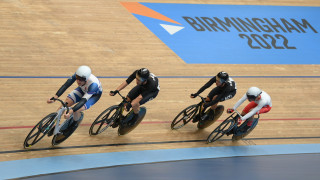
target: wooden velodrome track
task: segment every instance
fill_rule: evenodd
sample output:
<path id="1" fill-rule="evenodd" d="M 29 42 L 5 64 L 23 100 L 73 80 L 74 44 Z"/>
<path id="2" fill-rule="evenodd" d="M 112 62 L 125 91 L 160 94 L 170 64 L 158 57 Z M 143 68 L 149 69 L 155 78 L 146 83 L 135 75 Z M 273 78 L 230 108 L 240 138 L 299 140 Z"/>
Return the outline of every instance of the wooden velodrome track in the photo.
<path id="1" fill-rule="evenodd" d="M 269 114 L 262 115 L 261 120 L 255 130 L 245 139 L 238 142 L 232 142 L 229 137 L 224 137 L 225 141 L 221 141 L 214 144 L 204 144 L 204 140 L 218 123 L 202 131 L 198 131 L 195 125 L 191 124 L 177 131 L 172 131 L 169 126 L 175 115 L 188 105 L 197 103 L 198 99 L 189 99 L 189 94 L 197 91 L 210 78 L 160 78 L 161 91 L 156 99 L 146 104 L 147 114 L 142 124 L 129 134 L 124 136 L 118 136 L 115 128 L 94 137 L 88 135 L 89 126 L 100 113 L 109 106 L 120 102 L 120 98 L 108 96 L 108 92 L 114 89 L 126 79 L 113 77 L 124 77 L 141 67 L 146 67 L 159 77 L 172 76 L 212 76 L 222 70 L 228 72 L 232 76 L 320 76 L 320 65 L 236 65 L 214 64 L 187 64 L 181 59 L 120 4 L 118 0 L 58 0 L 54 1 L 28 0 L 9 0 L 0 2 L 0 137 L 0 161 L 4 161 L 63 155 L 108 152 L 142 150 L 216 146 L 231 146 L 277 144 L 289 144 L 320 143 L 320 98 L 319 94 L 320 84 L 320 78 L 233 78 L 237 81 L 238 91 L 236 97 L 221 104 L 230 108 L 245 92 L 251 86 L 258 86 L 270 94 L 273 102 L 273 107 Z M 56 110 L 59 104 L 46 104 L 47 98 L 51 97 L 66 80 L 66 78 L 33 78 L 28 76 L 45 77 L 66 77 L 72 75 L 78 66 L 83 64 L 90 65 L 94 75 L 107 78 L 101 78 L 104 93 L 99 102 L 89 110 L 85 112 L 85 119 L 75 133 L 65 142 L 58 146 L 63 148 L 51 149 L 51 138 L 46 137 L 28 151 L 23 150 L 22 144 L 31 127 L 46 115 Z M 162 0 L 161 3 L 234 4 L 249 5 L 320 6 L 320 1 L 316 0 L 303 1 L 299 0 L 217 0 L 213 1 L 205 0 Z M 134 82 L 123 91 L 125 95 L 133 86 Z M 65 98 L 67 94 L 77 86 L 73 85 L 62 97 Z M 142 2 L 160 2 L 153 0 L 145 0 Z M 221 120 L 228 116 L 225 112 L 220 119 Z M 21 78 L 8 78 L 13 76 L 18 76 Z M 207 95 L 209 89 L 202 94 Z"/>

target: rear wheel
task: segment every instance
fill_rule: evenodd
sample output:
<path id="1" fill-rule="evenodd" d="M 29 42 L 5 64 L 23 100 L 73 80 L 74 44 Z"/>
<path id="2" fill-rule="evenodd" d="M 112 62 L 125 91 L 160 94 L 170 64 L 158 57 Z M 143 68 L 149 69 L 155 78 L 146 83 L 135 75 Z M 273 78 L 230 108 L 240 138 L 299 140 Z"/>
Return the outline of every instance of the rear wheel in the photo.
<path id="1" fill-rule="evenodd" d="M 89 130 L 89 134 L 92 135 L 97 135 L 103 132 L 104 131 L 113 124 L 118 116 L 117 109 L 118 111 L 119 106 L 115 105 L 108 108 L 101 113 L 92 124 Z"/>
<path id="2" fill-rule="evenodd" d="M 118 133 L 119 137 L 121 135 L 123 135 L 127 134 L 136 128 L 143 119 L 145 117 L 146 113 L 146 108 L 144 107 L 140 107 L 139 115 L 138 119 L 134 122 L 133 123 L 132 125 L 129 125 L 128 122 L 126 123 L 121 123 L 119 126 Z M 124 118 L 122 121 L 122 122 L 127 121 L 129 121 L 130 122 L 132 118 L 132 114 L 134 112 L 129 113 Z M 130 120 L 128 119 L 126 118 L 130 118 Z M 129 117 L 130 115 L 131 117 Z"/>
<path id="3" fill-rule="evenodd" d="M 228 132 L 234 127 L 235 123 L 235 121 L 231 119 L 228 119 L 224 121 L 208 136 L 207 141 L 207 143 L 215 142 L 216 141 L 222 137 L 222 136 Z"/>
<path id="4" fill-rule="evenodd" d="M 177 115 L 174 119 L 171 124 L 171 129 L 178 129 L 182 127 L 191 121 L 194 116 L 196 115 L 198 109 L 197 107 L 198 105 L 194 104 L 196 105 L 192 105 L 186 108 Z"/>
<path id="5" fill-rule="evenodd" d="M 258 123 L 259 118 L 254 118 L 256 119 L 253 119 L 252 125 L 246 130 L 244 132 L 244 128 L 246 127 L 244 127 L 248 122 L 248 120 L 242 124 L 241 125 L 241 126 L 237 128 L 237 132 L 233 135 L 232 140 L 233 141 L 237 141 L 245 137 L 249 134 L 250 134 L 253 129 L 255 128 Z"/>
<path id="6" fill-rule="evenodd" d="M 58 133 L 55 135 L 54 136 L 52 140 L 52 144 L 53 146 L 57 145 L 61 143 L 70 137 L 77 128 L 81 122 L 82 120 L 82 119 L 76 122 L 78 123 L 74 124 L 74 122 L 73 117 L 70 118 L 64 122 L 63 123 Z"/>
<path id="7" fill-rule="evenodd" d="M 29 133 L 26 138 L 24 142 L 24 148 L 28 148 L 34 145 L 42 139 L 51 129 L 54 125 L 53 121 L 54 119 L 57 115 L 57 113 L 51 113 L 45 117 L 33 127 L 33 128 Z"/>
<path id="8" fill-rule="evenodd" d="M 222 105 L 218 105 L 214 112 L 214 114 L 211 118 L 210 116 L 205 120 L 201 120 L 199 121 L 197 126 L 199 129 L 203 129 L 208 127 L 218 120 L 218 118 L 222 115 L 224 110 L 224 106 Z M 206 113 L 210 113 L 209 112 L 210 109 L 206 111 Z"/>

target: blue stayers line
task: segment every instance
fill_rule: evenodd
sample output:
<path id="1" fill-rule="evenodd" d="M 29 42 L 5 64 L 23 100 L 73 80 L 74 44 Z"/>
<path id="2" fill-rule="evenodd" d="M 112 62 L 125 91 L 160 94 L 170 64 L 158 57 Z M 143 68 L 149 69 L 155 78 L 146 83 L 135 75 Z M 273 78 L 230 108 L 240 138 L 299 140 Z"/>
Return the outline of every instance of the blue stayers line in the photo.
<path id="1" fill-rule="evenodd" d="M 276 155 L 310 153 L 320 153 L 320 144 L 289 144 L 285 145 L 261 145 L 239 146 L 213 147 L 186 148 L 180 149 L 151 150 L 103 153 L 91 154 L 72 155 L 49 157 L 0 162 L 0 179 L 7 179 L 31 176 L 42 174 L 56 173 L 70 171 L 93 168 L 118 166 L 124 165 L 148 163 L 172 161 L 187 160 L 197 159 L 218 158 L 228 157 L 249 156 Z"/>
<path id="2" fill-rule="evenodd" d="M 44 79 L 63 78 L 69 78 L 69 76 L 0 76 L 0 79 L 20 79 L 18 78 L 27 79 Z M 320 78 L 320 76 L 230 76 L 233 78 Z M 156 76 L 159 78 L 211 78 L 214 76 Z M 103 78 L 109 79 L 118 78 L 127 78 L 127 76 L 98 76 L 98 78 Z"/>

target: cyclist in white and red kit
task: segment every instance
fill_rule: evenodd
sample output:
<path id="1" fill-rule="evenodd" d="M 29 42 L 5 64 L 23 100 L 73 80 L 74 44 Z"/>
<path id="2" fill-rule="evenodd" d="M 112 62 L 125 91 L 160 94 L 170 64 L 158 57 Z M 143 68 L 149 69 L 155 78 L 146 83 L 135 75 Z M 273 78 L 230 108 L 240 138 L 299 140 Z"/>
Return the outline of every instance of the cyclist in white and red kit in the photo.
<path id="1" fill-rule="evenodd" d="M 241 114 L 242 118 L 238 121 L 239 125 L 241 122 L 250 118 L 250 119 L 244 128 L 245 132 L 252 125 L 253 119 L 252 117 L 257 114 L 259 114 L 266 113 L 270 111 L 272 107 L 272 103 L 271 98 L 265 91 L 263 91 L 256 87 L 250 87 L 244 96 L 235 104 L 233 108 L 226 109 L 228 113 L 231 113 L 243 103 L 247 98 L 250 103 L 243 109 L 243 110 Z"/>

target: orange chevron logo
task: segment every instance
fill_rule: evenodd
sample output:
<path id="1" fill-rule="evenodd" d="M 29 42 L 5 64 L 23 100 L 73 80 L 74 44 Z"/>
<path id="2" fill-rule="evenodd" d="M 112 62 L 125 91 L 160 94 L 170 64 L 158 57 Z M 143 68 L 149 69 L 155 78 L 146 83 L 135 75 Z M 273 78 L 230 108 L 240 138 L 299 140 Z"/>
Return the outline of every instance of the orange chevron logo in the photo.
<path id="1" fill-rule="evenodd" d="M 122 6 L 123 6 L 131 13 L 135 14 L 152 18 L 168 22 L 176 24 L 181 25 L 180 23 L 166 16 L 162 15 L 162 14 L 151 9 L 143 5 L 138 2 L 121 2 Z M 185 27 L 179 26 L 170 25 L 164 24 L 160 24 L 168 33 L 172 35 L 177 32 L 184 28 Z"/>

